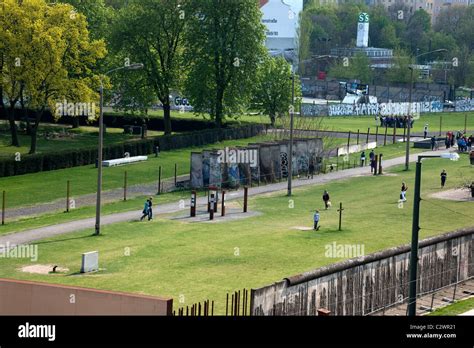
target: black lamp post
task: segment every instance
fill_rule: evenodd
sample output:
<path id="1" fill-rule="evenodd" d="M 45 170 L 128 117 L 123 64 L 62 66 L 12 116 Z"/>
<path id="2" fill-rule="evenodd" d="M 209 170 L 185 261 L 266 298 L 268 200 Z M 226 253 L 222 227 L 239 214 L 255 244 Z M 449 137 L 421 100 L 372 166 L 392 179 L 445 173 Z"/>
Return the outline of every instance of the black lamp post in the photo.
<path id="1" fill-rule="evenodd" d="M 420 155 L 416 164 L 416 169 L 414 193 L 414 199 L 413 216 L 412 229 L 411 252 L 410 256 L 409 287 L 408 312 L 408 316 L 416 316 L 417 280 L 418 254 L 419 234 L 420 227 L 419 226 L 419 217 L 421 197 L 420 193 L 421 191 L 421 179 L 422 159 L 427 158 L 441 158 L 455 160 L 459 160 L 459 155 L 456 153 L 446 153 L 439 155 Z"/>
<path id="2" fill-rule="evenodd" d="M 98 156 L 98 165 L 97 163 L 98 171 L 97 189 L 96 208 L 95 236 L 100 234 L 100 225 L 101 203 L 102 179 L 102 172 L 103 150 L 103 131 L 104 127 L 103 120 L 103 92 L 104 90 L 103 81 L 101 77 L 100 82 L 100 104 L 99 127 L 99 133 Z M 113 69 L 103 74 L 106 75 L 119 70 L 136 70 L 144 68 L 142 63 L 138 63 L 136 64 L 132 64 Z"/>

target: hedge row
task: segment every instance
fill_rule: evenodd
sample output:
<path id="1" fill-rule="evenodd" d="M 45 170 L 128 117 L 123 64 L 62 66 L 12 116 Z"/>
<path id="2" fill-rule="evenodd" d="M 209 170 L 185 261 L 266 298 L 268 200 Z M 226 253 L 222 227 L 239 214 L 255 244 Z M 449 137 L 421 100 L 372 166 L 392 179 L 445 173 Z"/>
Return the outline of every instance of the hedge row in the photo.
<path id="1" fill-rule="evenodd" d="M 225 140 L 239 139 L 252 137 L 258 135 L 265 129 L 263 125 L 247 125 L 243 126 L 237 126 L 221 129 L 213 129 L 180 134 L 176 135 L 167 135 L 136 141 L 130 141 L 119 144 L 104 147 L 104 160 L 110 159 L 121 158 L 128 152 L 130 156 L 147 155 L 153 153 L 155 146 L 159 146 L 160 151 L 164 151 L 195 146 L 201 146 Z M 31 173 L 61 169 L 92 164 L 96 162 L 98 154 L 96 148 L 83 148 L 83 149 L 54 152 L 44 154 L 28 155 L 21 156 L 21 161 L 15 161 L 15 159 L 4 159 L 0 160 L 0 177 L 19 175 Z"/>
<path id="2" fill-rule="evenodd" d="M 146 123 L 148 130 L 163 131 L 164 129 L 164 121 L 163 117 L 147 117 L 128 115 L 121 115 L 104 113 L 104 123 L 109 127 L 122 128 L 126 125 L 136 125 L 140 126 Z M 214 122 L 197 118 L 195 119 L 188 119 L 172 118 L 171 123 L 173 132 L 186 132 L 199 130 L 212 129 L 216 127 Z M 42 123 L 57 123 L 61 124 L 83 126 L 87 125 L 98 126 L 98 120 L 90 122 L 87 117 L 79 116 L 80 117 L 62 116 L 59 120 L 55 120 L 50 111 L 46 111 L 42 117 Z M 18 122 L 22 120 L 21 112 L 18 108 L 15 112 L 15 118 Z M 0 119 L 8 119 L 3 109 L 0 109 Z M 33 112 L 29 112 L 27 114 L 32 116 Z"/>

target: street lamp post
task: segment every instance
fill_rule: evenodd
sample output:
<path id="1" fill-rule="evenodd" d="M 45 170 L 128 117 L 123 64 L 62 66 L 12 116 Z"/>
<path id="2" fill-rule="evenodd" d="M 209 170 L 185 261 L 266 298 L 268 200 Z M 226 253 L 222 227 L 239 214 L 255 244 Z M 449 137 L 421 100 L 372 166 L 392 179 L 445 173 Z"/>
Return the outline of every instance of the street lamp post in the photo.
<path id="1" fill-rule="evenodd" d="M 440 155 L 420 155 L 416 164 L 415 184 L 414 193 L 414 200 L 413 215 L 412 230 L 411 251 L 410 256 L 409 287 L 408 310 L 408 316 L 416 316 L 417 280 L 418 254 L 419 234 L 420 227 L 419 226 L 419 219 L 421 196 L 421 180 L 422 158 L 441 158 L 455 160 L 459 160 L 459 155 L 456 153 L 445 153 Z"/>
<path id="2" fill-rule="evenodd" d="M 295 72 L 293 71 L 291 76 L 292 82 L 292 100 L 290 108 L 290 138 L 289 151 L 288 174 L 288 184 L 287 195 L 290 196 L 292 195 L 292 172 L 293 150 L 293 139 L 294 117 L 294 101 L 295 89 L 294 91 L 295 85 Z"/>
<path id="3" fill-rule="evenodd" d="M 407 124 L 407 135 L 406 148 L 405 169 L 407 172 L 409 169 L 409 161 L 410 151 L 411 129 L 411 118 L 412 100 L 413 78 L 413 67 L 409 66 L 410 72 L 410 76 L 409 97 L 408 113 Z"/>
<path id="4" fill-rule="evenodd" d="M 100 103 L 99 126 L 99 132 L 98 155 L 98 161 L 97 165 L 98 169 L 97 190 L 96 209 L 95 235 L 100 235 L 100 225 L 101 203 L 102 179 L 102 172 L 103 150 L 103 141 L 104 136 L 103 131 L 104 127 L 103 118 L 103 95 L 104 89 L 102 77 L 100 79 Z M 143 68 L 143 64 L 137 63 L 113 69 L 109 71 L 104 74 L 106 76 L 111 73 L 120 70 L 137 70 Z"/>

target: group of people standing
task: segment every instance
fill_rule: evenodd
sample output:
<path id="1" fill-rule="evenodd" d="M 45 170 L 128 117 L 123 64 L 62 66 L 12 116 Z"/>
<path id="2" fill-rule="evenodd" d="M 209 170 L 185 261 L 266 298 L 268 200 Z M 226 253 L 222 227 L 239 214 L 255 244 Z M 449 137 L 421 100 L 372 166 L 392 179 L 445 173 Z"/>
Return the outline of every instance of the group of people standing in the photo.
<path id="1" fill-rule="evenodd" d="M 409 124 L 408 121 L 408 116 L 395 116 L 397 117 L 391 116 L 384 116 L 380 117 L 380 123 L 381 127 L 401 128 L 405 128 L 409 125 L 410 128 L 413 128 L 414 120 L 415 119 L 411 118 Z"/>
<path id="2" fill-rule="evenodd" d="M 457 131 L 455 135 L 454 132 L 450 131 L 446 133 L 446 138 L 445 142 L 446 148 L 447 149 L 454 146 L 454 144 L 457 144 L 459 152 L 464 152 L 471 151 L 472 147 L 472 144 L 474 140 L 474 135 L 469 136 L 461 131 Z"/>

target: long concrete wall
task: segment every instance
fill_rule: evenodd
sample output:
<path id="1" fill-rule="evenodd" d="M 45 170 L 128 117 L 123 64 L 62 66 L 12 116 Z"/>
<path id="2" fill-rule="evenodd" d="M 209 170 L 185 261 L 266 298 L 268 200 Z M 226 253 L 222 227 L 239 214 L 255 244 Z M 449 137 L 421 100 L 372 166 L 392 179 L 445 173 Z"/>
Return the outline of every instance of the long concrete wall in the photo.
<path id="1" fill-rule="evenodd" d="M 0 315 L 172 315 L 172 299 L 100 290 L 36 282 L 7 279 L 0 279 Z"/>
<path id="2" fill-rule="evenodd" d="M 276 283 L 251 291 L 251 315 L 317 315 L 317 309 L 328 308 L 333 315 L 366 315 L 384 307 L 406 302 L 408 293 L 410 245 L 404 245 L 362 257 L 348 260 L 284 279 Z M 471 227 L 420 241 L 418 281 L 418 294 L 427 293 L 474 276 L 474 227 Z"/>

